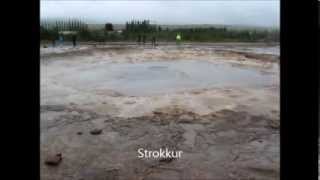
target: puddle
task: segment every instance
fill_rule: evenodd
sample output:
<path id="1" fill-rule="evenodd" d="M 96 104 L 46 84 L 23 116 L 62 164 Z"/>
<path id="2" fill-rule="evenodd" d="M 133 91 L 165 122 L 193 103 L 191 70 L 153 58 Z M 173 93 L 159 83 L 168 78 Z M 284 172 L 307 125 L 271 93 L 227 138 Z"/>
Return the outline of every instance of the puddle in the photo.
<path id="1" fill-rule="evenodd" d="M 139 96 L 161 94 L 186 90 L 207 88 L 231 86 L 234 87 L 259 87 L 274 84 L 276 76 L 272 73 L 264 73 L 256 69 L 252 68 L 237 67 L 224 63 L 214 63 L 202 61 L 162 61 L 160 62 L 150 62 L 134 64 L 130 63 L 108 64 L 91 65 L 82 70 L 78 73 L 70 73 L 64 77 L 64 82 L 66 86 L 71 86 L 77 89 L 90 91 L 107 89 L 116 91 L 129 96 Z"/>

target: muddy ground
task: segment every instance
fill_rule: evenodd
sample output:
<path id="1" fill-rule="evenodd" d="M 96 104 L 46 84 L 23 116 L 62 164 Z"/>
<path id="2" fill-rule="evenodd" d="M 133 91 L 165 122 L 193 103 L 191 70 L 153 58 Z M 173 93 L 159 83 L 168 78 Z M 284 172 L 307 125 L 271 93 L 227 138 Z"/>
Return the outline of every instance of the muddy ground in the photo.
<path id="1" fill-rule="evenodd" d="M 221 180 L 237 179 L 246 180 L 264 180 L 279 179 L 279 164 L 280 158 L 279 145 L 279 61 L 278 46 L 244 44 L 216 44 L 175 46 L 171 45 L 153 48 L 149 46 L 121 45 L 82 45 L 76 48 L 69 47 L 41 48 L 41 180 L 81 180 L 133 179 L 148 180 L 168 179 Z M 70 83 L 70 76 L 76 75 L 81 77 L 81 72 L 86 71 L 94 72 L 95 67 L 106 64 L 155 62 L 164 60 L 168 61 L 191 60 L 225 63 L 241 68 L 253 68 L 262 73 L 274 75 L 274 83 L 255 87 L 239 87 L 231 86 L 197 89 L 196 87 L 163 94 L 145 95 L 134 96 L 118 92 L 111 88 L 99 89 L 89 83 L 77 84 Z M 138 159 L 137 149 L 141 148 L 155 150 L 166 148 L 183 151 L 182 157 L 178 159 L 163 160 L 155 159 Z M 58 153 L 62 153 L 62 162 L 56 166 L 49 166 L 44 163 L 47 158 Z M 94 135 L 89 132 L 95 129 L 102 130 L 101 134 Z"/>

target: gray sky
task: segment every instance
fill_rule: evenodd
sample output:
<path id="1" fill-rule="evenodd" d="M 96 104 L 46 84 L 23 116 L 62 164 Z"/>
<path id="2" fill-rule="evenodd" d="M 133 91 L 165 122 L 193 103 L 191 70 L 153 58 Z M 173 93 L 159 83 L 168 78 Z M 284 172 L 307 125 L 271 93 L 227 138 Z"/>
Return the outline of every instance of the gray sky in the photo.
<path id="1" fill-rule="evenodd" d="M 129 20 L 136 19 L 148 19 L 157 24 L 212 24 L 235 25 L 273 26 L 279 27 L 280 15 L 280 0 L 242 0 L 198 1 L 158 1 L 154 0 L 150 1 L 96 1 L 77 1 L 73 0 L 65 1 L 47 1 L 41 0 L 41 6 L 40 11 L 41 15 L 41 19 L 47 18 L 79 18 L 94 23 L 102 23 L 109 22 L 118 24 L 122 24 Z"/>

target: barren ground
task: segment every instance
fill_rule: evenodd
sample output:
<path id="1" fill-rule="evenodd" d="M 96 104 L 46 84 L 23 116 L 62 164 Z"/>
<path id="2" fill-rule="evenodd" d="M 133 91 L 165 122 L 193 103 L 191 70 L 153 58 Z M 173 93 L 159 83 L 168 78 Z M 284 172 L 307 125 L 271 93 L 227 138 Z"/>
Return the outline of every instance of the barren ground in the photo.
<path id="1" fill-rule="evenodd" d="M 96 46 L 82 45 L 76 48 L 67 47 L 41 48 L 41 180 L 81 180 L 132 179 L 182 179 L 207 180 L 251 179 L 264 180 L 279 179 L 279 155 L 279 58 L 278 47 L 261 44 L 230 44 L 209 44 L 203 45 L 193 44 L 177 47 L 173 45 L 153 47 L 148 46 L 122 45 Z M 116 78 L 126 83 L 120 85 L 108 79 L 112 74 L 112 68 L 149 63 L 173 63 L 180 62 L 203 62 L 211 64 L 232 66 L 236 71 L 249 70 L 257 74 L 257 78 L 268 77 L 266 81 L 257 82 L 253 81 L 248 85 L 223 84 L 219 86 L 209 85 L 204 82 L 205 86 L 188 85 L 175 88 L 171 91 L 160 91 L 156 93 L 152 90 L 153 84 L 146 89 L 144 74 L 142 79 L 133 79 L 137 84 L 143 83 L 135 88 L 136 94 L 131 88 L 128 78 L 131 74 L 116 74 Z M 169 161 L 160 161 L 156 159 L 138 159 L 137 148 L 156 150 L 166 147 L 183 151 L 182 158 Z M 55 153 L 62 153 L 63 161 L 54 168 L 43 163 L 45 158 Z M 89 134 L 92 129 L 101 129 L 102 133 L 98 135 Z M 160 88 L 158 81 L 149 81 Z M 171 82 L 170 75 L 165 83 Z M 104 67 L 109 68 L 107 72 L 103 72 Z M 187 80 L 189 71 L 185 71 Z M 194 83 L 198 83 L 195 77 Z"/>

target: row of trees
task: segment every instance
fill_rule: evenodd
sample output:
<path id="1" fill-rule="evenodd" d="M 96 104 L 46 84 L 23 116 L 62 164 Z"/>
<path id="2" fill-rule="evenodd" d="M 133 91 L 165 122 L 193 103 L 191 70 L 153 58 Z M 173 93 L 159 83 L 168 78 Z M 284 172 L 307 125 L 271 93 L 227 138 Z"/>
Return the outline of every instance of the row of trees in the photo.
<path id="1" fill-rule="evenodd" d="M 150 24 L 150 21 L 148 20 L 138 21 L 140 20 L 134 20 L 130 22 L 126 22 L 125 27 L 125 32 L 136 33 L 148 33 L 157 32 L 155 31 L 160 30 L 161 32 L 161 27 L 159 26 L 154 25 Z"/>
<path id="2" fill-rule="evenodd" d="M 223 27 L 219 28 L 215 27 L 203 28 L 196 28 L 164 29 L 160 26 L 152 24 L 147 20 L 139 21 L 135 20 L 135 21 L 126 22 L 125 27 L 121 33 L 115 32 L 113 24 L 109 23 L 106 23 L 103 28 L 97 29 L 90 29 L 87 23 L 77 20 L 69 20 L 67 21 L 56 21 L 54 22 L 42 21 L 40 28 L 40 36 L 41 40 L 48 40 L 57 39 L 59 31 L 78 31 L 78 39 L 82 41 L 137 41 L 138 37 L 142 35 L 146 37 L 149 41 L 153 36 L 159 41 L 174 41 L 177 33 L 181 33 L 183 41 L 213 42 L 220 41 L 245 41 L 249 42 L 262 41 L 272 41 L 279 42 L 279 30 L 240 30 L 230 29 Z"/>
<path id="3" fill-rule="evenodd" d="M 88 24 L 87 24 L 82 21 L 74 19 L 70 20 L 64 20 L 52 21 L 44 20 L 40 22 L 40 39 L 43 40 L 51 40 L 58 39 L 59 33 L 59 32 L 64 31 L 76 31 L 82 39 L 83 40 L 88 40 L 91 38 L 87 36 L 91 35 L 90 34 L 90 32 Z M 66 37 L 67 39 L 69 38 L 67 37 Z"/>
<path id="4" fill-rule="evenodd" d="M 125 29 L 123 33 L 123 38 L 126 40 L 135 40 L 137 36 L 142 34 L 151 37 L 155 36 L 158 40 L 167 41 L 174 41 L 177 33 L 181 34 L 184 41 L 212 42 L 213 41 L 250 41 L 248 42 L 257 41 L 274 41 L 278 42 L 280 37 L 279 36 L 279 30 L 241 30 L 229 29 L 225 27 L 217 28 L 218 27 L 200 28 L 187 28 L 173 29 L 169 30 L 167 28 L 163 30 L 161 26 L 150 24 L 150 21 L 146 20 L 140 21 L 133 20 L 135 21 L 126 22 Z"/>
<path id="5" fill-rule="evenodd" d="M 40 22 L 40 27 L 46 30 L 50 30 L 65 31 L 79 31 L 88 30 L 88 24 L 85 23 L 79 20 L 73 19 L 75 20 L 69 20 L 63 21 L 63 20 L 51 22 L 47 20 L 44 20 Z"/>
<path id="6" fill-rule="evenodd" d="M 209 28 L 200 28 L 180 29 L 176 29 L 172 31 L 176 33 L 180 32 L 182 35 L 184 40 L 189 41 L 198 41 L 202 42 L 217 41 L 267 41 L 279 41 L 279 31 L 275 30 L 238 30 L 223 28 L 216 28 L 213 27 Z"/>

